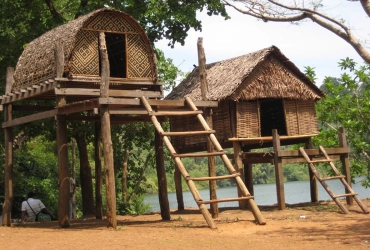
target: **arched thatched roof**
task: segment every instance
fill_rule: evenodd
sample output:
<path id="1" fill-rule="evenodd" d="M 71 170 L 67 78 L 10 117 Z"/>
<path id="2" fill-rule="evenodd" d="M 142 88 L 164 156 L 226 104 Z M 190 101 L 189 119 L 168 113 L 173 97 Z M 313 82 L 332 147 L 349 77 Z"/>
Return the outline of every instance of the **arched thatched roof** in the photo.
<path id="1" fill-rule="evenodd" d="M 245 55 L 206 65 L 208 87 L 209 89 L 209 100 L 219 101 L 224 99 L 241 100 L 252 100 L 262 98 L 283 98 L 307 100 L 317 100 L 324 96 L 324 93 L 303 74 L 289 59 L 285 57 L 277 47 L 273 46 Z M 197 66 L 190 75 L 179 84 L 165 99 L 181 99 L 185 97 L 189 97 L 193 100 L 201 100 L 201 91 L 199 79 L 199 71 Z"/>
<path id="2" fill-rule="evenodd" d="M 95 11 L 47 32 L 38 38 L 28 44 L 18 61 L 15 72 L 12 91 L 31 86 L 46 80 L 55 78 L 56 74 L 54 58 L 54 49 L 56 43 L 62 44 L 64 50 L 65 60 L 65 76 L 82 75 L 90 75 L 99 76 L 98 36 L 98 32 L 119 33 L 127 35 L 127 60 L 131 60 L 127 67 L 128 74 L 127 78 L 146 78 L 154 80 L 156 77 L 156 67 L 153 52 L 149 41 L 142 27 L 129 15 L 123 12 L 111 9 L 104 8 Z"/>

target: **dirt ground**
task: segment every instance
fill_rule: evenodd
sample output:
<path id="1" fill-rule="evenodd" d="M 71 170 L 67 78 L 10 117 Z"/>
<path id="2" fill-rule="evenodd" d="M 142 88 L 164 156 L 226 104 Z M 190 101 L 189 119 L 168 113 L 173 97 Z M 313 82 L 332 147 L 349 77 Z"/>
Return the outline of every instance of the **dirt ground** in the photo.
<path id="1" fill-rule="evenodd" d="M 219 218 L 216 219 L 217 229 L 209 229 L 203 217 L 196 208 L 188 208 L 184 211 L 171 211 L 171 221 L 162 221 L 159 213 L 155 213 L 136 216 L 118 216 L 118 229 L 106 228 L 106 220 L 86 219 L 73 220 L 70 228 L 59 228 L 57 222 L 38 222 L 22 224 L 15 223 L 12 227 L 0 227 L 0 249 L 75 249 L 207 249 L 303 249 L 370 249 L 370 215 L 362 213 L 357 204 L 349 207 L 350 214 L 342 214 L 334 203 L 321 202 L 320 204 L 298 204 L 281 211 L 272 206 L 268 207 L 260 207 L 263 215 L 267 221 L 267 225 L 257 225 L 250 211 L 230 208 L 220 210 Z M 363 201 L 370 209 L 370 200 Z"/>

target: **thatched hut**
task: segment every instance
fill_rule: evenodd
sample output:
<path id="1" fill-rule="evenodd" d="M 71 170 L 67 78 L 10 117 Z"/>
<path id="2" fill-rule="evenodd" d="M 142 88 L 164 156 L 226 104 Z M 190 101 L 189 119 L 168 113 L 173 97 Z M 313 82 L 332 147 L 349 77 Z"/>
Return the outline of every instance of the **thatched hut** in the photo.
<path id="1" fill-rule="evenodd" d="M 62 77 L 63 87 L 74 88 L 99 88 L 98 84 L 101 73 L 101 67 L 99 53 L 99 33 L 104 31 L 110 66 L 110 81 L 111 89 L 121 89 L 128 90 L 135 89 L 160 91 L 162 90 L 151 86 L 158 85 L 155 58 L 151 45 L 142 27 L 127 13 L 111 9 L 100 9 L 95 11 L 45 33 L 28 44 L 18 61 L 15 72 L 11 91 L 15 92 L 39 84 L 55 80 L 57 74 L 54 51 L 56 45 L 60 44 L 63 49 L 65 62 Z M 50 88 L 49 98 L 52 93 L 54 89 Z M 156 97 L 160 97 L 162 93 L 157 93 Z M 74 94 L 83 95 L 82 91 Z M 115 96 L 113 91 L 110 96 Z M 139 85 L 148 85 L 143 87 Z"/>
<path id="2" fill-rule="evenodd" d="M 218 108 L 213 109 L 213 127 L 216 131 L 217 137 L 227 148 L 230 138 L 236 138 L 254 141 L 261 141 L 264 137 L 272 136 L 272 129 L 277 129 L 280 135 L 291 137 L 306 135 L 313 135 L 318 133 L 318 127 L 315 109 L 315 102 L 324 96 L 323 92 L 318 88 L 275 46 L 267 48 L 245 55 L 206 65 L 207 80 L 209 91 L 209 100 L 220 102 Z M 193 100 L 201 100 L 201 92 L 198 66 L 165 99 L 181 99 L 188 96 Z M 183 151 L 194 151 L 205 150 L 205 138 L 188 136 L 184 138 L 174 138 L 173 144 Z M 185 117 L 175 117 L 170 119 L 172 131 L 197 130 L 195 120 Z"/>

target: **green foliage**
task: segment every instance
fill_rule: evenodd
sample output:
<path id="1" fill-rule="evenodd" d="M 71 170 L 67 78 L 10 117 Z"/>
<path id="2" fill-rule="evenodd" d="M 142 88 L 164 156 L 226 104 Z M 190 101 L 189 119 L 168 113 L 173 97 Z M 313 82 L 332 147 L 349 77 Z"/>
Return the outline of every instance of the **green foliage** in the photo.
<path id="1" fill-rule="evenodd" d="M 20 217 L 20 212 L 21 202 L 26 199 L 28 191 L 35 191 L 37 195 L 37 198 L 41 199 L 46 206 L 56 213 L 58 201 L 58 169 L 56 152 L 55 147 L 56 143 L 45 140 L 45 137 L 40 136 L 24 144 L 15 155 L 14 158 L 14 194 L 15 200 L 13 204 L 13 217 Z"/>
<path id="2" fill-rule="evenodd" d="M 318 116 L 320 123 L 320 135 L 314 141 L 314 143 L 329 147 L 337 146 L 337 134 L 340 127 L 344 127 L 347 134 L 347 140 L 352 152 L 351 156 L 353 160 L 351 171 L 352 176 L 358 176 L 365 175 L 369 176 L 370 168 L 370 111 L 370 68 L 368 64 L 359 67 L 352 59 L 347 58 L 340 61 L 339 67 L 344 71 L 340 78 L 335 78 L 327 77 L 321 87 L 325 91 L 327 96 L 318 102 L 317 108 Z M 367 185 L 368 181 L 363 183 Z"/>
<path id="3" fill-rule="evenodd" d="M 119 193 L 117 198 L 117 213 L 122 215 L 129 214 L 133 215 L 136 214 L 142 214 L 147 213 L 151 211 L 151 209 L 150 205 L 144 203 L 144 195 L 140 194 L 136 195 L 131 203 L 124 203 L 122 200 L 122 193 Z"/>
<path id="4" fill-rule="evenodd" d="M 305 68 L 304 74 L 305 73 L 308 78 L 314 83 L 315 83 L 317 79 L 316 76 L 316 72 L 313 70 L 316 69 L 309 66 L 308 66 L 303 68 Z"/>

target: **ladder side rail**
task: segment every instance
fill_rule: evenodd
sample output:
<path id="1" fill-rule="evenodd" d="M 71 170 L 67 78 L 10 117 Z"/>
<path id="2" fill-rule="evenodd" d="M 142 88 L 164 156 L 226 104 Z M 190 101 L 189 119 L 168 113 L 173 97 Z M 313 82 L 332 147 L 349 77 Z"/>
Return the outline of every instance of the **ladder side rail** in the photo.
<path id="1" fill-rule="evenodd" d="M 175 161 L 176 166 L 182 174 L 186 181 L 193 196 L 193 197 L 197 203 L 200 210 L 202 214 L 210 228 L 215 229 L 217 228 L 210 214 L 209 213 L 207 208 L 205 204 L 198 204 L 198 201 L 202 201 L 203 200 L 201 197 L 199 192 L 194 183 L 195 182 L 185 177 L 189 177 L 189 173 L 186 170 L 180 158 L 173 155 L 177 153 L 176 152 L 172 145 L 167 136 L 163 136 L 163 140 L 165 144 Z"/>
<path id="2" fill-rule="evenodd" d="M 248 199 L 248 203 L 254 216 L 260 225 L 262 225 L 266 224 L 266 222 L 259 209 L 254 200 L 255 199 Z M 235 176 L 235 180 L 243 195 L 246 197 L 250 196 L 250 194 L 240 176 Z M 222 154 L 221 157 L 224 163 L 230 174 L 232 174 L 237 173 L 235 169 L 232 165 L 229 159 L 226 154 Z M 209 137 L 215 148 L 217 152 L 223 151 L 223 149 L 214 134 L 210 134 Z M 203 126 L 205 130 L 211 130 L 204 118 L 201 114 L 198 114 L 197 117 L 200 122 Z M 196 111 L 198 109 L 197 108 L 194 103 L 193 103 L 189 97 L 186 97 L 185 100 L 186 102 L 192 110 Z"/>
<path id="3" fill-rule="evenodd" d="M 321 184 L 330 196 L 341 209 L 344 213 L 348 214 L 349 212 L 340 202 L 338 198 L 335 197 L 335 194 L 334 194 L 326 183 L 326 182 L 322 180 L 319 174 L 316 169 L 315 165 L 313 164 L 303 148 L 301 147 L 300 146 L 299 150 L 308 163 L 310 168 Z"/>
<path id="4" fill-rule="evenodd" d="M 332 161 L 329 162 L 329 163 L 331 167 L 336 174 L 337 175 L 341 175 L 340 171 L 336 168 Z M 319 148 L 322 153 L 323 153 L 326 158 L 327 159 L 329 160 L 330 158 L 324 148 L 320 145 Z"/>

